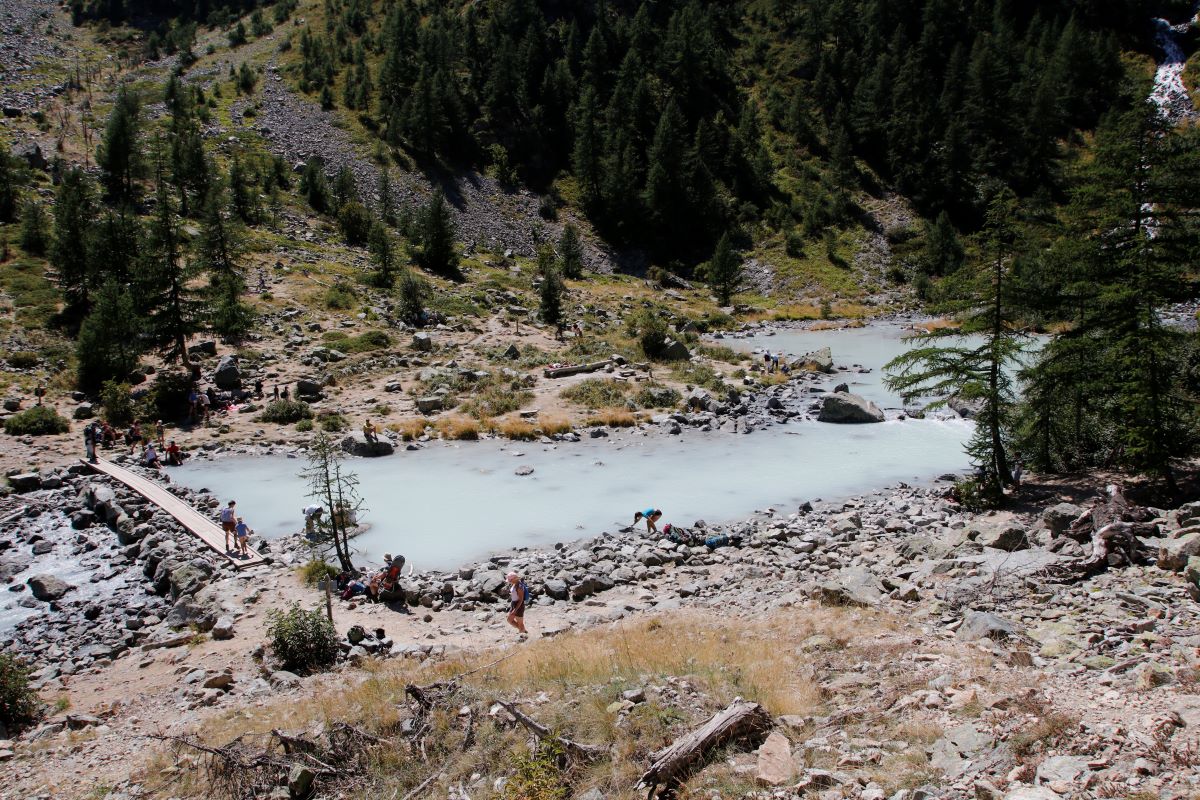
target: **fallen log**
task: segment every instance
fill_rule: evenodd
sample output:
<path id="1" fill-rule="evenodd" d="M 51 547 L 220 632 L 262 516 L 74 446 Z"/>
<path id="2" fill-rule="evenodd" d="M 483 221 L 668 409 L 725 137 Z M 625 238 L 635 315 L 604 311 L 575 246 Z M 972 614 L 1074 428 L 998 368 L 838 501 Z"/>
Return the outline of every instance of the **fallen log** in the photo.
<path id="1" fill-rule="evenodd" d="M 648 788 L 647 798 L 653 798 L 658 787 L 663 786 L 672 790 L 716 748 L 735 740 L 756 744 L 773 724 L 770 715 L 757 703 L 738 700 L 715 715 L 699 728 L 681 737 L 664 749 L 652 754 L 653 762 L 639 780 L 638 788 Z"/>
<path id="2" fill-rule="evenodd" d="M 608 361 L 554 368 L 545 368 L 543 374 L 545 378 L 557 378 L 598 371 L 607 367 L 612 362 Z"/>
<path id="3" fill-rule="evenodd" d="M 594 762 L 608 754 L 607 748 L 580 743 L 564 737 L 554 735 L 548 728 L 517 709 L 513 703 L 497 699 L 496 703 L 500 705 L 525 727 L 532 731 L 542 740 L 550 740 L 560 745 L 567 754 L 586 762 Z"/>
<path id="4" fill-rule="evenodd" d="M 1091 553 L 1086 557 L 1053 565 L 1047 568 L 1047 574 L 1063 582 L 1083 579 L 1097 575 L 1112 566 L 1153 564 L 1153 557 L 1136 536 L 1143 528 L 1143 524 L 1118 521 L 1112 522 L 1093 532 L 1091 538 Z"/>

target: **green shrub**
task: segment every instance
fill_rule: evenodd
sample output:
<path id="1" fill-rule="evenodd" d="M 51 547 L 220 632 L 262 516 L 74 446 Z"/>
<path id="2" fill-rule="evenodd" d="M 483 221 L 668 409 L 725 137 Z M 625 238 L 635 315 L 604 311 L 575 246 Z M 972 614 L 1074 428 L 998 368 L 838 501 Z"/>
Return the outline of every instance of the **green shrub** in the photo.
<path id="1" fill-rule="evenodd" d="M 332 286 L 325 292 L 325 304 L 331 309 L 347 310 L 353 307 L 354 303 L 354 296 L 352 292 L 343 286 Z"/>
<path id="2" fill-rule="evenodd" d="M 36 406 L 13 415 L 6 420 L 4 427 L 7 434 L 16 436 L 23 435 L 42 435 L 66 433 L 70 428 L 68 420 L 60 416 L 51 408 L 47 406 Z"/>
<path id="3" fill-rule="evenodd" d="M 321 416 L 319 420 L 322 430 L 332 433 L 340 432 L 346 430 L 349 426 L 349 421 L 344 415 L 337 413 L 329 413 Z"/>
<path id="4" fill-rule="evenodd" d="M 302 401 L 289 399 L 273 401 L 267 405 L 263 412 L 259 417 L 259 421 L 283 424 L 288 424 L 310 419 L 313 415 L 310 406 Z"/>
<path id="5" fill-rule="evenodd" d="M 309 673 L 333 665 L 336 661 L 339 650 L 338 636 L 332 623 L 320 609 L 305 610 L 297 603 L 293 603 L 285 610 L 273 609 L 268 612 L 267 633 L 272 651 L 284 669 L 301 674 Z"/>
<path id="6" fill-rule="evenodd" d="M 674 408 L 683 398 L 679 392 L 668 387 L 643 387 L 634 397 L 635 403 L 644 408 Z"/>
<path id="7" fill-rule="evenodd" d="M 685 362 L 672 367 L 671 374 L 675 379 L 685 383 L 706 388 L 718 392 L 723 392 L 726 387 L 724 377 L 718 372 L 707 365 Z"/>
<path id="8" fill-rule="evenodd" d="M 953 496 L 964 510 L 972 512 L 980 512 L 985 510 L 999 507 L 1003 501 L 1003 495 L 998 496 L 985 484 L 981 483 L 973 477 L 967 477 L 955 483 L 953 490 Z"/>
<path id="9" fill-rule="evenodd" d="M 127 384 L 110 380 L 104 382 L 100 395 L 104 420 L 110 425 L 117 428 L 125 427 L 134 421 L 134 404 L 130 393 L 131 387 Z"/>
<path id="10" fill-rule="evenodd" d="M 503 797 L 507 800 L 565 800 L 571 795 L 559 766 L 566 758 L 561 746 L 551 740 L 538 744 L 537 749 L 519 752 L 512 757 L 513 774 L 506 784 Z"/>
<path id="11" fill-rule="evenodd" d="M 362 204 L 353 200 L 343 204 L 338 213 L 338 224 L 347 243 L 354 246 L 361 246 L 367 243 L 372 222 L 370 214 Z"/>
<path id="12" fill-rule="evenodd" d="M 469 399 L 461 406 L 461 410 L 470 415 L 479 419 L 484 419 L 497 416 L 517 410 L 533 398 L 532 393 L 514 386 L 497 385 L 488 387 L 476 396 Z"/>
<path id="13" fill-rule="evenodd" d="M 664 350 L 669 333 L 668 327 L 661 315 L 650 309 L 645 309 L 632 317 L 628 324 L 630 334 L 636 338 L 643 353 L 647 358 L 653 359 L 659 357 Z"/>
<path id="14" fill-rule="evenodd" d="M 349 336 L 339 331 L 330 331 L 323 336 L 323 341 L 329 346 L 347 354 L 367 352 L 389 347 L 393 343 L 391 338 L 385 331 L 373 330 L 356 337 Z"/>
<path id="15" fill-rule="evenodd" d="M 41 358 L 37 352 L 31 351 L 16 351 L 8 353 L 5 359 L 10 367 L 17 369 L 29 369 L 37 366 L 40 362 Z"/>
<path id="16" fill-rule="evenodd" d="M 329 579 L 335 579 L 339 572 L 338 566 L 329 563 L 320 558 L 314 558 L 301 567 L 300 572 L 301 577 L 305 584 L 311 586 L 315 586 L 319 581 Z"/>
<path id="17" fill-rule="evenodd" d="M 296 430 L 299 432 L 309 432 L 313 430 L 314 426 L 311 419 L 303 419 L 296 423 Z"/>
<path id="18" fill-rule="evenodd" d="M 185 416 L 189 410 L 188 398 L 193 387 L 190 374 L 182 372 L 161 372 L 157 376 L 149 390 L 138 402 L 135 407 L 135 416 L 144 419 L 175 419 Z"/>
<path id="19" fill-rule="evenodd" d="M 625 395 L 628 388 L 627 384 L 612 379 L 590 378 L 565 389 L 560 393 L 561 397 L 589 408 L 605 408 L 623 405 L 625 401 Z"/>
<path id="20" fill-rule="evenodd" d="M 21 661 L 12 655 L 0 652 L 0 722 L 11 733 L 38 719 L 42 713 L 42 705 L 36 693 L 29 685 L 29 668 Z"/>

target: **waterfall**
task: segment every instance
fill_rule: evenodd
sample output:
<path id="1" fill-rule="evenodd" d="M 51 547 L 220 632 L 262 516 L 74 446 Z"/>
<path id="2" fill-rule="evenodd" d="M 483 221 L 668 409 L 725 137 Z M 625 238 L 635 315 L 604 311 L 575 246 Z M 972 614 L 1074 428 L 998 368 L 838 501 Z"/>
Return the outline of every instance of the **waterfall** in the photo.
<path id="1" fill-rule="evenodd" d="M 1157 106 L 1165 117 L 1176 122 L 1195 115 L 1195 108 L 1184 84 L 1183 73 L 1186 61 L 1186 56 L 1179 42 L 1179 37 L 1189 31 L 1192 20 L 1175 26 L 1161 18 L 1156 18 L 1154 22 L 1156 27 L 1156 42 L 1163 52 L 1163 59 L 1158 65 L 1150 98 Z"/>

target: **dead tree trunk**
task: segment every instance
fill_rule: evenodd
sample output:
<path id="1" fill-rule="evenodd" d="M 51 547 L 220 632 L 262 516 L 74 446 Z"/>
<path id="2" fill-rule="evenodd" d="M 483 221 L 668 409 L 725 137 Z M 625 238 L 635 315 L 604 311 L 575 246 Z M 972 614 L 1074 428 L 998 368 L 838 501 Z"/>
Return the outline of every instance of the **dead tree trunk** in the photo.
<path id="1" fill-rule="evenodd" d="M 1098 574 L 1113 566 L 1153 563 L 1153 558 L 1136 535 L 1144 530 L 1142 524 L 1116 521 L 1102 527 L 1092 533 L 1090 554 L 1086 557 L 1054 565 L 1049 568 L 1051 576 L 1061 581 L 1081 580 Z"/>
<path id="2" fill-rule="evenodd" d="M 512 715 L 519 722 L 537 735 L 539 739 L 553 741 L 560 745 L 568 755 L 589 763 L 596 761 L 606 755 L 608 751 L 602 747 L 580 743 L 564 737 L 554 735 L 551 730 L 517 709 L 514 704 L 498 699 L 496 702 Z"/>
<path id="3" fill-rule="evenodd" d="M 658 787 L 663 786 L 672 791 L 714 749 L 734 740 L 759 740 L 772 724 L 771 716 L 755 702 L 737 701 L 715 715 L 701 727 L 681 737 L 666 748 L 653 754 L 654 761 L 638 782 L 638 788 L 648 788 L 647 798 L 653 798 Z"/>

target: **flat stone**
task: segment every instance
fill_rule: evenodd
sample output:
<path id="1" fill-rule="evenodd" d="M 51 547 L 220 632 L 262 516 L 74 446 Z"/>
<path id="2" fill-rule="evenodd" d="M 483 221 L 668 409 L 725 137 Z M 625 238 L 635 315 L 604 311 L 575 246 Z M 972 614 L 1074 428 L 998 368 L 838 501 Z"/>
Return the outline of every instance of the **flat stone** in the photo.
<path id="1" fill-rule="evenodd" d="M 1061 781 L 1069 784 L 1077 782 L 1081 776 L 1086 775 L 1090 770 L 1087 759 L 1074 756 L 1053 756 L 1044 760 L 1038 767 L 1036 773 L 1036 780 L 1040 783 L 1049 783 L 1057 781 Z"/>
<path id="2" fill-rule="evenodd" d="M 795 766 L 792 756 L 790 741 L 781 732 L 773 731 L 758 749 L 755 777 L 759 783 L 771 786 L 781 785 L 791 780 L 795 773 Z"/>
<path id="3" fill-rule="evenodd" d="M 998 641 L 1003 640 L 1018 633 L 1018 629 L 1015 624 L 997 615 L 985 612 L 968 612 L 956 633 L 957 638 L 963 641 L 977 641 L 984 638 L 988 638 Z"/>

